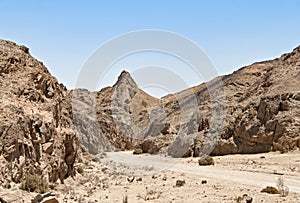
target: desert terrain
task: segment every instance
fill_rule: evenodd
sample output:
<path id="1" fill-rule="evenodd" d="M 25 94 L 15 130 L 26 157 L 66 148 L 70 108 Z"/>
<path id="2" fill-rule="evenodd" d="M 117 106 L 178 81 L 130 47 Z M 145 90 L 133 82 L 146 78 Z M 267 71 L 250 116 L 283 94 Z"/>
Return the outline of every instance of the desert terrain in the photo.
<path id="1" fill-rule="evenodd" d="M 122 71 L 115 84 L 94 92 L 84 89 L 69 90 L 50 73 L 43 63 L 32 57 L 28 48 L 6 40 L 0 40 L 0 148 L 0 202 L 22 202 L 45 203 L 68 202 L 219 202 L 300 202 L 300 113 L 299 108 L 300 100 L 300 47 L 273 60 L 260 62 L 242 68 L 228 75 L 221 76 L 178 93 L 160 98 L 155 98 L 141 90 L 127 71 Z M 268 193 L 262 192 L 264 188 Z"/>
<path id="2" fill-rule="evenodd" d="M 125 202 L 126 197 L 128 202 L 209 202 L 213 203 L 222 202 L 239 202 L 237 198 L 245 196 L 251 197 L 254 202 L 263 202 L 268 203 L 285 202 L 298 203 L 300 199 L 300 151 L 283 154 L 275 152 L 247 155 L 236 155 L 218 156 L 214 157 L 215 165 L 209 166 L 198 166 L 198 158 L 174 158 L 157 155 L 132 155 L 131 151 L 127 152 L 112 152 L 105 157 L 111 162 L 104 161 L 100 162 L 91 160 L 78 165 L 84 170 L 74 178 L 67 179 L 64 184 L 56 184 L 53 190 L 59 202 Z M 1 188 L 0 195 L 6 197 L 12 202 L 25 202 L 35 197 L 38 193 L 29 193 L 21 190 L 15 185 L 10 190 Z M 281 176 L 289 190 L 288 196 L 283 197 L 279 194 L 273 194 L 261 193 L 261 190 L 267 186 L 275 186 Z M 186 181 L 182 186 L 176 186 L 176 180 Z M 118 166 L 114 172 L 113 166 Z M 240 202 L 245 202 L 245 200 L 240 200 Z M 142 169 L 138 173 L 138 169 Z"/>

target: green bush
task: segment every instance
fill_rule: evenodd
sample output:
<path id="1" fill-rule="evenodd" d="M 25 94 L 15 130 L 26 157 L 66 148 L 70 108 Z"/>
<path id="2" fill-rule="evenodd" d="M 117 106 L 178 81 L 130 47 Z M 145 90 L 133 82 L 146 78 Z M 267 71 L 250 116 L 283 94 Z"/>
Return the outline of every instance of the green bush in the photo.
<path id="1" fill-rule="evenodd" d="M 46 180 L 43 179 L 36 175 L 27 175 L 24 180 L 21 182 L 20 189 L 25 190 L 31 192 L 44 193 L 46 192 L 48 188 L 48 184 Z"/>
<path id="2" fill-rule="evenodd" d="M 214 165 L 214 161 L 212 157 L 208 156 L 201 158 L 198 160 L 199 165 L 202 166 L 210 165 Z"/>

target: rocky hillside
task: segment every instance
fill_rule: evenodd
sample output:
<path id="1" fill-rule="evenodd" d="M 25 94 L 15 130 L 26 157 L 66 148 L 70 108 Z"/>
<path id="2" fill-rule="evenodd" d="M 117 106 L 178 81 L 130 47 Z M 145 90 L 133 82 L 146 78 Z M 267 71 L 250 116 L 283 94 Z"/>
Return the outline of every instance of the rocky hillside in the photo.
<path id="1" fill-rule="evenodd" d="M 72 97 L 63 85 L 58 83 L 56 79 L 51 75 L 43 64 L 32 57 L 29 53 L 29 49 L 23 46 L 19 46 L 12 42 L 0 40 L 0 92 L 1 92 L 0 105 L 0 185 L 8 187 L 10 182 L 20 183 L 24 177 L 33 174 L 39 175 L 49 182 L 63 181 L 66 178 L 74 175 L 74 163 L 80 148 L 80 144 L 72 120 L 72 109 L 70 102 Z"/>
<path id="2" fill-rule="evenodd" d="M 159 132 L 155 138 L 150 138 L 140 143 L 139 147 L 143 152 L 157 152 L 162 150 L 161 146 L 169 145 L 167 152 L 173 156 L 188 156 L 192 153 L 196 156 L 202 153 L 209 153 L 213 155 L 221 155 L 237 153 L 255 153 L 266 152 L 274 150 L 285 151 L 293 150 L 300 147 L 300 112 L 298 107 L 300 103 L 300 47 L 297 47 L 293 52 L 283 55 L 279 58 L 273 60 L 253 64 L 243 68 L 229 75 L 219 77 L 205 84 L 202 84 L 174 95 L 170 95 L 162 99 L 165 109 L 168 109 L 167 126 L 178 131 L 173 132 L 174 142 L 167 143 L 162 139 L 157 137 L 170 136 L 170 133 Z M 183 98 L 188 97 L 195 94 L 198 106 L 189 112 L 188 120 L 177 118 L 185 107 L 184 112 L 188 112 L 190 100 L 183 105 L 179 105 L 176 98 Z M 210 125 L 213 123 L 219 123 L 215 120 L 220 120 L 221 127 Z M 218 105 L 214 106 L 215 101 L 222 101 Z M 151 143 L 151 150 L 149 151 L 149 143 Z M 191 92 L 186 97 L 187 91 Z M 183 126 L 188 126 L 179 131 Z"/>
<path id="3" fill-rule="evenodd" d="M 257 153 L 278 150 L 282 152 L 297 149 L 300 145 L 300 112 L 298 108 L 300 93 L 299 87 L 300 71 L 300 46 L 291 52 L 273 60 L 256 63 L 240 69 L 232 74 L 218 77 L 213 80 L 191 88 L 173 95 L 169 95 L 160 99 L 155 99 L 138 88 L 128 72 L 123 71 L 114 86 L 105 88 L 98 92 L 91 93 L 86 90 L 76 90 L 73 98 L 76 125 L 81 135 L 83 142 L 92 154 L 96 154 L 102 151 L 115 149 L 122 150 L 134 149 L 136 153 L 166 153 L 175 157 L 188 156 L 192 155 L 197 156 L 205 154 L 220 155 L 239 153 Z"/>

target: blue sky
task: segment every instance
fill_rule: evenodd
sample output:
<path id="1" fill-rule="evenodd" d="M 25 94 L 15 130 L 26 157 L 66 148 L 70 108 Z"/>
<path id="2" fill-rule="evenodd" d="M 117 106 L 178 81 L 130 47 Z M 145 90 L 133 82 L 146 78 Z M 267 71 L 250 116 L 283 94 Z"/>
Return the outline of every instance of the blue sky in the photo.
<path id="1" fill-rule="evenodd" d="M 0 0 L 0 38 L 14 41 L 29 47 L 32 55 L 42 61 L 47 66 L 51 73 L 69 88 L 74 86 L 77 76 L 82 66 L 92 53 L 102 44 L 114 37 L 132 31 L 146 29 L 158 29 L 167 30 L 185 36 L 196 43 L 204 50 L 215 66 L 219 74 L 229 73 L 243 66 L 258 61 L 271 59 L 279 56 L 283 53 L 288 52 L 300 44 L 300 0 L 294 0 L 250 0 L 210 0 L 204 1 L 198 0 L 192 1 L 158 0 L 98 1 L 42 1 Z M 115 75 L 113 74 L 106 81 L 104 85 L 115 82 Z M 202 81 L 191 80 L 189 85 L 196 85 Z M 186 80 L 190 80 L 188 74 Z M 126 67 L 129 71 L 131 67 Z"/>

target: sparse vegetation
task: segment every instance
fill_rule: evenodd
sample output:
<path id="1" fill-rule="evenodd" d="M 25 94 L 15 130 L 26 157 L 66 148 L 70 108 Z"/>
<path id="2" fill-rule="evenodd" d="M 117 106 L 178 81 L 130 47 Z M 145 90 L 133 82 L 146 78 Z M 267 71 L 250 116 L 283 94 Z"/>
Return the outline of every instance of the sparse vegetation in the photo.
<path id="1" fill-rule="evenodd" d="M 144 100 L 142 100 L 142 105 L 145 109 L 148 105 L 148 103 Z"/>
<path id="2" fill-rule="evenodd" d="M 244 194 L 243 196 L 239 196 L 235 198 L 234 199 L 235 202 L 238 203 L 252 203 L 253 202 L 253 198 L 249 196 L 247 195 L 249 194 Z"/>
<path id="3" fill-rule="evenodd" d="M 268 186 L 262 190 L 260 191 L 263 192 L 271 194 L 279 194 L 283 197 L 284 197 L 288 196 L 289 192 L 289 188 L 284 184 L 284 179 L 281 177 L 279 177 L 277 181 L 277 188 L 270 186 Z"/>
<path id="4" fill-rule="evenodd" d="M 153 200 L 158 199 L 159 199 L 162 193 L 161 191 L 150 190 L 147 186 L 146 188 L 145 186 L 146 194 L 143 195 L 139 194 L 138 193 L 137 197 L 143 199 L 145 201 Z"/>
<path id="5" fill-rule="evenodd" d="M 124 196 L 123 201 L 123 203 L 128 203 L 128 196 L 126 196 L 128 195 Z"/>
<path id="6" fill-rule="evenodd" d="M 245 199 L 241 196 L 236 197 L 234 200 L 236 203 L 243 203 L 241 202 Z"/>
<path id="7" fill-rule="evenodd" d="M 281 176 L 279 179 L 278 177 L 277 183 L 277 187 L 282 197 L 284 197 L 288 196 L 289 192 L 289 188 L 284 184 L 284 180 Z"/>
<path id="8" fill-rule="evenodd" d="M 213 165 L 215 164 L 213 158 L 209 156 L 205 156 L 207 157 L 200 158 L 198 161 L 198 163 L 200 166 Z"/>
<path id="9" fill-rule="evenodd" d="M 276 188 L 272 186 L 268 186 L 260 191 L 263 193 L 274 194 L 280 194 L 279 190 Z"/>
<path id="10" fill-rule="evenodd" d="M 142 154 L 143 152 L 144 151 L 140 148 L 135 148 L 133 152 L 133 154 L 137 155 L 138 154 Z"/>
<path id="11" fill-rule="evenodd" d="M 78 166 L 77 171 L 79 174 L 83 174 L 84 173 L 84 169 L 81 167 L 79 167 Z"/>
<path id="12" fill-rule="evenodd" d="M 43 179 L 36 175 L 27 175 L 24 180 L 21 182 L 20 189 L 25 190 L 31 192 L 44 193 L 46 192 L 48 188 L 48 184 L 46 180 Z"/>

